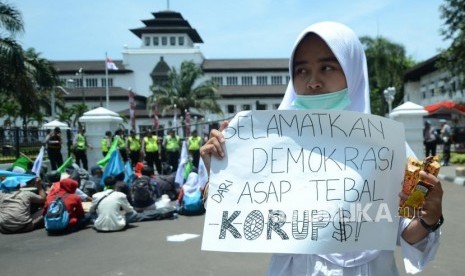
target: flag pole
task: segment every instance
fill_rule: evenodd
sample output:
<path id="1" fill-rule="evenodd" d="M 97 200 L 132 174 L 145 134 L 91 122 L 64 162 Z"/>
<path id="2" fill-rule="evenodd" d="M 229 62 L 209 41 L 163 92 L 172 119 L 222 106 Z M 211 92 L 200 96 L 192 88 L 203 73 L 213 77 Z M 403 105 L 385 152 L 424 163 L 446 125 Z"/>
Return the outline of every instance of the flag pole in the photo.
<path id="1" fill-rule="evenodd" d="M 109 109 L 109 86 L 108 81 L 109 83 L 108 74 L 108 59 L 107 52 L 105 52 L 105 70 L 106 88 L 106 108 Z"/>

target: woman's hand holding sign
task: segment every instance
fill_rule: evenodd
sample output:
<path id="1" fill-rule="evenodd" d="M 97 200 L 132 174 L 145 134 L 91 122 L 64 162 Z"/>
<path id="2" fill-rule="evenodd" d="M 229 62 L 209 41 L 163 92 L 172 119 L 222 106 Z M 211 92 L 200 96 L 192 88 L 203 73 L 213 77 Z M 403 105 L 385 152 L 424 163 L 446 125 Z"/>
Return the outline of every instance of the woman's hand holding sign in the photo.
<path id="1" fill-rule="evenodd" d="M 228 125 L 229 121 L 223 121 L 220 125 L 219 129 L 212 129 L 209 136 L 209 140 L 200 148 L 200 153 L 205 165 L 206 169 L 208 173 L 210 172 L 211 158 L 212 155 L 220 159 L 224 157 L 224 153 L 222 145 L 223 145 L 225 141 L 222 132 Z"/>
<path id="2" fill-rule="evenodd" d="M 422 170 L 419 174 L 421 181 L 425 183 L 430 187 L 428 193 L 425 198 L 423 203 L 420 208 L 416 210 L 411 210 L 414 214 L 414 218 L 406 229 L 402 232 L 402 238 L 412 245 L 420 241 L 427 236 L 430 232 L 434 231 L 443 223 L 442 208 L 443 189 L 441 183 L 438 178 L 433 175 Z M 400 193 L 401 200 L 406 200 L 408 196 L 403 193 Z"/>

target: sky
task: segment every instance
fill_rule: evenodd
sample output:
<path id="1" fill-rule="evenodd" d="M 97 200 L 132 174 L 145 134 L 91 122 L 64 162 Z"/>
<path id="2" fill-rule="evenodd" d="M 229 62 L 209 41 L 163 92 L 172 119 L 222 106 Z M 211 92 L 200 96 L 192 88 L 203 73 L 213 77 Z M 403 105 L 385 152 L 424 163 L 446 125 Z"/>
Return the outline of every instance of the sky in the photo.
<path id="1" fill-rule="evenodd" d="M 32 47 L 45 58 L 51 60 L 103 60 L 106 52 L 113 60 L 122 59 L 122 51 L 124 47 L 139 48 L 143 42 L 129 30 L 143 27 L 141 20 L 153 19 L 152 13 L 169 9 L 180 13 L 200 35 L 204 43 L 199 46 L 205 57 L 211 59 L 261 58 L 288 58 L 298 34 L 307 26 L 316 22 L 326 20 L 338 21 L 347 25 L 359 36 L 384 37 L 395 43 L 403 45 L 408 55 L 418 62 L 431 58 L 441 49 L 446 49 L 451 42 L 443 41 L 439 31 L 444 21 L 440 19 L 439 6 L 444 2 L 439 0 L 240 0 L 89 0 L 1 0 L 17 7 L 21 11 L 25 25 L 25 32 L 15 37 L 25 49 Z"/>

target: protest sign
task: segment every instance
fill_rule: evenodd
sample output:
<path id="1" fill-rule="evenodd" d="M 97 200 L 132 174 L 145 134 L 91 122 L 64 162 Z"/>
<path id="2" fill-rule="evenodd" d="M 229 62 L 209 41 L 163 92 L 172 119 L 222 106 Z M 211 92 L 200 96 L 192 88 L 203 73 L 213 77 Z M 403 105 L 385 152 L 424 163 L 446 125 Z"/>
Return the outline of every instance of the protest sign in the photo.
<path id="1" fill-rule="evenodd" d="M 324 110 L 288 111 L 248 111 L 238 113 L 223 132 L 225 139 L 225 157 L 220 160 L 212 157 L 209 187 L 202 245 L 202 249 L 215 251 L 320 254 L 370 249 L 391 250 L 395 247 L 399 220 L 397 213 L 399 197 L 406 159 L 404 129 L 402 124 L 379 116 L 347 111 L 330 111 Z"/>

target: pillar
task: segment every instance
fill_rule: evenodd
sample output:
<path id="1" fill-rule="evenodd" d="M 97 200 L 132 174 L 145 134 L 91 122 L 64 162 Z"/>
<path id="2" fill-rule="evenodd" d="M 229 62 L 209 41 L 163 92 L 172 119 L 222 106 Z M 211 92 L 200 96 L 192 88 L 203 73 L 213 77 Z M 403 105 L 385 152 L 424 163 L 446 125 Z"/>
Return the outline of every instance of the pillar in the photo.
<path id="1" fill-rule="evenodd" d="M 417 158 L 421 160 L 424 159 L 425 155 L 423 141 L 423 117 L 428 114 L 424 107 L 411 102 L 407 102 L 392 110 L 392 111 L 389 115 L 390 118 L 404 124 L 406 141 L 414 152 Z"/>
<path id="2" fill-rule="evenodd" d="M 103 158 L 102 153 L 101 142 L 104 136 L 106 131 L 110 131 L 113 133 L 119 128 L 123 120 L 118 114 L 114 112 L 102 107 L 97 108 L 84 113 L 82 117 L 79 118 L 79 122 L 83 123 L 85 127 L 86 131 L 86 137 L 89 144 L 92 145 L 93 149 L 87 149 L 87 155 L 88 159 L 89 169 L 97 164 L 97 162 Z"/>

